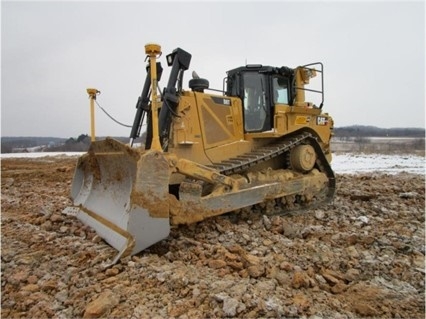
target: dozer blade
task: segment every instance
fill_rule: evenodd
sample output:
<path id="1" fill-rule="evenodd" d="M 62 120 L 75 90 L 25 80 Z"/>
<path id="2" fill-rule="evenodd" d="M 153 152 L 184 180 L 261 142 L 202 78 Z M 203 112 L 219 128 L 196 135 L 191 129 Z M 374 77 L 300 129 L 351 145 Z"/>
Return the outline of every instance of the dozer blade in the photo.
<path id="1" fill-rule="evenodd" d="M 161 152 L 151 150 L 142 152 L 137 151 L 113 139 L 107 138 L 106 140 L 93 142 L 88 152 L 79 159 L 72 184 L 71 194 L 74 204 L 66 209 L 66 213 L 75 215 L 85 224 L 91 227 L 107 242 L 120 252 L 110 264 L 116 263 L 120 258 L 137 253 L 167 237 L 170 231 L 169 218 L 168 184 L 170 175 L 168 162 Z"/>

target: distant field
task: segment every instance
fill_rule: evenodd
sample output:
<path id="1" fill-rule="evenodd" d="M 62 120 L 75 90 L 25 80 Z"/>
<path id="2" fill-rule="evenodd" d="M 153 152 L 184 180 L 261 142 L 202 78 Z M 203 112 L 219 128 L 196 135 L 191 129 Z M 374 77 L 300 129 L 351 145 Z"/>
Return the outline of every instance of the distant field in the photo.
<path id="1" fill-rule="evenodd" d="M 332 140 L 332 152 L 353 152 L 376 153 L 414 153 L 418 155 L 424 155 L 425 151 L 425 138 L 395 137 L 341 137 L 343 138 L 334 137 Z"/>

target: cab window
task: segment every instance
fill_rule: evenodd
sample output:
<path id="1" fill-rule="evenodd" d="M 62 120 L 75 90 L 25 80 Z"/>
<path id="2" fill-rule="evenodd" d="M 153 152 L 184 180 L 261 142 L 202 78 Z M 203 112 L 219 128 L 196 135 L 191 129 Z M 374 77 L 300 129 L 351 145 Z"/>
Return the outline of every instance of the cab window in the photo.
<path id="1" fill-rule="evenodd" d="M 273 92 L 274 104 L 289 104 L 288 91 L 288 79 L 283 77 L 273 77 Z"/>
<path id="2" fill-rule="evenodd" d="M 260 74 L 256 72 L 248 72 L 243 74 L 244 96 L 244 101 L 243 99 L 244 107 L 245 131 L 259 131 L 263 129 L 267 115 L 266 101 L 265 98 L 265 84 L 264 75 Z"/>

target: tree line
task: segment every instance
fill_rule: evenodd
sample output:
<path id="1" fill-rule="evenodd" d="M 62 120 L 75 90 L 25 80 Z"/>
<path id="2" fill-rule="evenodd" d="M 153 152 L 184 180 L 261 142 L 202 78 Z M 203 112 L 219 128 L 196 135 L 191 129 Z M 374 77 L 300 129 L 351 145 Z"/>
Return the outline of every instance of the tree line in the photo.
<path id="1" fill-rule="evenodd" d="M 425 128 L 381 128 L 373 126 L 367 126 L 353 125 L 355 126 L 338 127 L 334 128 L 334 135 L 337 137 L 353 137 L 357 138 L 362 137 L 400 137 L 425 138 Z"/>
<path id="2" fill-rule="evenodd" d="M 1 153 L 22 152 L 29 151 L 33 148 L 37 148 L 37 151 L 54 152 L 76 151 L 81 152 L 87 151 L 90 145 L 91 140 L 88 134 L 81 134 L 77 137 L 64 138 L 50 137 L 1 137 Z M 351 137 L 360 140 L 370 137 L 408 137 L 424 139 L 425 135 L 425 128 L 381 128 L 373 126 L 369 126 L 353 125 L 355 126 L 338 127 L 334 128 L 334 137 L 339 138 L 347 138 Z M 113 137 L 125 143 L 129 141 L 128 137 Z"/>

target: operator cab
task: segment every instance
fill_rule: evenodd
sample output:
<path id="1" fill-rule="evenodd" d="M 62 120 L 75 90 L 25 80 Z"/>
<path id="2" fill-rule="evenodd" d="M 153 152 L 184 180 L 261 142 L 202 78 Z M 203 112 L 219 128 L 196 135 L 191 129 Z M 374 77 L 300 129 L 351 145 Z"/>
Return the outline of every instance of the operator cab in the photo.
<path id="1" fill-rule="evenodd" d="M 242 102 L 244 110 L 244 128 L 245 132 L 263 132 L 273 129 L 273 124 L 274 108 L 275 104 L 282 104 L 291 105 L 295 95 L 294 86 L 294 70 L 286 67 L 281 68 L 258 65 L 249 65 L 234 69 L 227 72 L 226 95 L 239 97 Z"/>

